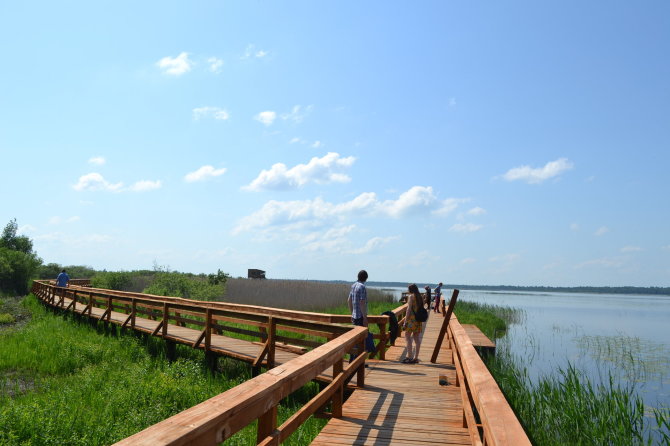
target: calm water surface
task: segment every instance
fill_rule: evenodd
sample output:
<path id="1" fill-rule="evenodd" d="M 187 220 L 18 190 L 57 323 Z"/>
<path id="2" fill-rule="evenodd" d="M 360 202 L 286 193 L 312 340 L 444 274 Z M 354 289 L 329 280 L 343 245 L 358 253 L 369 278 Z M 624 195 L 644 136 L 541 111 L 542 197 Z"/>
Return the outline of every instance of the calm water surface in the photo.
<path id="1" fill-rule="evenodd" d="M 512 325 L 504 338 L 498 340 L 499 346 L 507 347 L 518 356 L 533 378 L 555 372 L 559 368 L 565 369 L 569 363 L 587 372 L 594 382 L 608 380 L 610 373 L 619 383 L 633 383 L 647 406 L 656 407 L 670 407 L 670 296 L 513 292 L 502 292 L 463 290 L 458 299 L 521 309 L 524 313 L 521 323 Z M 397 294 L 405 289 L 394 289 Z M 446 290 L 446 295 L 451 296 L 451 290 Z"/>

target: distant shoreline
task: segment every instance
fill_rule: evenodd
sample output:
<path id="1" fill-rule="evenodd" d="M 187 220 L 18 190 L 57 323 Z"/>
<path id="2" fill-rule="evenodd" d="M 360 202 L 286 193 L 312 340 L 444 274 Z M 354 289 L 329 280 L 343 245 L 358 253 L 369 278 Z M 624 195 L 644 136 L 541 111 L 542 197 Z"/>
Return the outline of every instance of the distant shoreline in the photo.
<path id="1" fill-rule="evenodd" d="M 590 294 L 628 294 L 651 295 L 665 295 L 670 296 L 670 287 L 635 287 L 631 286 L 617 287 L 598 287 L 592 286 L 558 287 L 536 286 L 482 285 L 444 284 L 442 288 L 447 289 L 494 291 L 514 291 L 537 292 L 589 293 Z M 381 282 L 369 281 L 367 284 L 374 287 L 406 287 L 408 282 Z M 335 281 L 325 281 L 323 282 L 344 283 L 349 283 L 346 281 L 337 280 Z M 437 285 L 434 283 L 428 283 L 431 287 Z M 416 285 L 427 285 L 422 283 Z"/>

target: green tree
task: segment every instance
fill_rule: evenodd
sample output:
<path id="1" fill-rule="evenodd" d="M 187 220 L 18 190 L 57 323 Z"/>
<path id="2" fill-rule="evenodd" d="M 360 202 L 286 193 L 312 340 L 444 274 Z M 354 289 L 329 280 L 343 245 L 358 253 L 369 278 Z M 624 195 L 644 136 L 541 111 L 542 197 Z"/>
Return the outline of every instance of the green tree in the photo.
<path id="1" fill-rule="evenodd" d="M 30 280 L 34 275 L 41 264 L 41 260 L 33 251 L 33 245 L 31 240 L 26 236 L 17 236 L 18 226 L 14 218 L 5 227 L 0 238 L 0 293 L 7 294 L 27 294 Z"/>

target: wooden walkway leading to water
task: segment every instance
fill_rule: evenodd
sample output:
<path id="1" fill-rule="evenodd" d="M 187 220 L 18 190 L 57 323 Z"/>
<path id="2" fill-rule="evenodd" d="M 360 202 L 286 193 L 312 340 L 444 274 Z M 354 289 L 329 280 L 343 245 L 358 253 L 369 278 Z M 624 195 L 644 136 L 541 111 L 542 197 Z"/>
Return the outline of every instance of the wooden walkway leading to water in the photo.
<path id="1" fill-rule="evenodd" d="M 510 407 L 475 350 L 472 339 L 454 316 L 447 327 L 441 314 L 431 313 L 423 334 L 419 364 L 402 364 L 406 352 L 403 336 L 386 350 L 388 318 L 383 316 L 373 319 L 380 326 L 378 360 L 360 354 L 350 365 L 345 359 L 353 348 L 361 349 L 368 330 L 338 322 L 348 321 L 348 317 L 219 303 L 202 302 L 102 290 L 60 289 L 49 284 L 35 282 L 34 293 L 47 304 L 97 320 L 161 337 L 169 343 L 180 343 L 204 350 L 206 354 L 230 356 L 267 369 L 265 373 L 121 441 L 119 445 L 214 445 L 224 441 L 245 426 L 257 420 L 257 444 L 278 446 L 310 416 L 318 413 L 331 419 L 314 441 L 315 445 L 511 445 L 531 445 Z M 330 384 L 281 426 L 277 426 L 277 407 L 282 399 L 315 378 Z M 233 333 L 258 335 L 258 342 L 222 335 L 227 330 Z M 290 332 L 323 339 L 319 342 L 289 337 Z M 405 305 L 393 311 L 402 323 Z M 346 401 L 342 398 L 347 387 L 354 391 Z M 254 329 L 237 327 L 240 322 Z"/>
<path id="2" fill-rule="evenodd" d="M 463 419 L 464 409 L 460 388 L 456 387 L 457 375 L 452 359 L 452 351 L 446 343 L 441 347 L 436 364 L 429 362 L 443 321 L 442 315 L 430 312 L 429 320 L 425 325 L 418 364 L 404 364 L 400 361 L 406 356 L 405 337 L 397 339 L 395 346 L 391 346 L 386 354 L 387 361 L 371 361 L 365 379 L 365 388 L 355 390 L 343 406 L 343 418 L 331 419 L 312 444 L 320 446 L 347 445 L 427 445 L 431 444 L 448 445 L 473 445 L 472 440 Z M 446 377 L 447 385 L 439 385 L 440 375 Z"/>

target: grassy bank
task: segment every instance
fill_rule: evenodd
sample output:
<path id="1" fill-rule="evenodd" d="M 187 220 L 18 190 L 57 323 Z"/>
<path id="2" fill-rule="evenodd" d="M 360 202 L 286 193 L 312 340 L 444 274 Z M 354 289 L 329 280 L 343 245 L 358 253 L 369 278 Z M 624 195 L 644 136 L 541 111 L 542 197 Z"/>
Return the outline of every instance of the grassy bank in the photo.
<path id="1" fill-rule="evenodd" d="M 9 329 L 0 334 L 0 445 L 111 444 L 251 378 L 247 365 L 230 360 L 220 360 L 220 373 L 210 374 L 204 363 L 202 353 L 191 349 L 177 347 L 178 360 L 170 364 L 166 359 L 164 343 L 160 339 L 130 335 L 113 336 L 108 332 L 67 316 L 55 315 L 43 307 L 32 296 L 25 299 L 23 308 L 31 314 L 31 321 L 21 328 Z M 316 384 L 310 384 L 284 402 L 279 409 L 280 423 L 318 392 Z M 307 444 L 324 424 L 323 420 L 310 419 L 292 438 L 290 444 Z M 255 444 L 255 426 L 249 426 L 227 443 L 239 445 Z"/>

